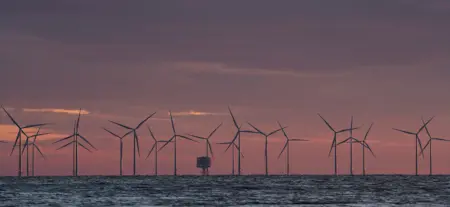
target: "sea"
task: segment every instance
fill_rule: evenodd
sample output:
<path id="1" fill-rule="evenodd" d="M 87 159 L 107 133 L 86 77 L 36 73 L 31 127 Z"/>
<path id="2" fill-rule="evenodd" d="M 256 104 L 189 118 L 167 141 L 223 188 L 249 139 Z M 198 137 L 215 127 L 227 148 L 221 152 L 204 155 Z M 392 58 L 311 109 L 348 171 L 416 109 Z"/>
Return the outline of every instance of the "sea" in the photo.
<path id="1" fill-rule="evenodd" d="M 5 177 L 0 177 L 0 206 L 148 206 L 450 206 L 450 176 L 410 176 L 394 175 L 348 176 L 308 176 L 303 176 L 161 176 L 135 176 L 117 177 L 97 176 L 75 177 L 25 177 L 21 178 Z"/>

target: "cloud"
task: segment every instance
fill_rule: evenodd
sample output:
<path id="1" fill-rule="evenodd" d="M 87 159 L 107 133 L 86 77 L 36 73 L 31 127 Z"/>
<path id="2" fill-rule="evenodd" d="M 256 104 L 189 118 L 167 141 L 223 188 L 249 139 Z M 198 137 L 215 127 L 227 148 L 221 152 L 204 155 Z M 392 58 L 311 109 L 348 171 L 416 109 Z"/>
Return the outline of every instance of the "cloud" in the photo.
<path id="1" fill-rule="evenodd" d="M 18 131 L 17 127 L 15 125 L 5 124 L 0 124 L 0 140 L 14 142 L 15 139 Z M 57 132 L 50 129 L 41 129 L 40 133 L 50 133 L 50 134 L 43 136 L 38 137 L 39 140 L 52 140 L 65 137 L 69 136 L 66 134 L 57 133 Z M 38 128 L 28 128 L 23 130 L 28 134 L 28 136 L 35 134 L 37 132 Z M 24 139 L 26 137 L 22 136 L 23 140 Z"/>
<path id="2" fill-rule="evenodd" d="M 346 77 L 352 74 L 350 71 L 335 73 L 318 73 L 297 71 L 293 69 L 272 69 L 252 68 L 248 68 L 232 67 L 222 63 L 204 62 L 178 62 L 176 63 L 169 64 L 169 67 L 179 70 L 195 73 L 205 73 L 228 74 L 235 75 L 258 76 L 285 76 L 297 78 L 335 78 Z"/>
<path id="3" fill-rule="evenodd" d="M 85 110 L 79 110 L 65 109 L 47 108 L 38 109 L 26 108 L 21 109 L 25 112 L 34 112 L 51 113 L 60 113 L 73 114 L 78 115 L 76 114 L 80 113 L 83 115 L 90 114 L 90 112 Z"/>
<path id="4" fill-rule="evenodd" d="M 173 112 L 172 115 L 175 116 L 224 116 L 228 114 L 226 113 L 222 113 L 206 112 L 202 112 L 191 110 L 190 111 L 182 112 Z"/>

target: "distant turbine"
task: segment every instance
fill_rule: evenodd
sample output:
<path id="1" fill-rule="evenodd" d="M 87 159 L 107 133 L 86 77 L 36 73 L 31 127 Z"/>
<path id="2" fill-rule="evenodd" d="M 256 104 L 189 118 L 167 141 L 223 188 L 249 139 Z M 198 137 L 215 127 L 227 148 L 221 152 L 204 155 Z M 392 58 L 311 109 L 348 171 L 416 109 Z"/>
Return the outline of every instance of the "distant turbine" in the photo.
<path id="1" fill-rule="evenodd" d="M 441 141 L 443 141 L 450 142 L 450 140 L 442 138 L 436 138 L 432 137 L 429 131 L 427 126 L 425 126 L 425 129 L 427 134 L 429 138 L 429 139 L 424 147 L 421 151 L 420 154 L 423 155 L 423 151 L 429 146 L 429 165 L 430 169 L 429 170 L 431 176 L 432 174 L 432 144 L 432 140 Z M 425 123 L 425 122 L 422 117 L 422 121 L 424 125 Z"/>
<path id="2" fill-rule="evenodd" d="M 232 141 L 230 142 L 229 143 L 227 149 L 224 151 L 227 151 L 232 145 L 236 145 L 235 141 L 239 142 L 237 143 L 238 149 L 238 154 L 241 154 L 241 132 L 247 132 L 254 133 L 251 131 L 241 131 L 241 129 L 242 125 L 239 126 L 232 112 L 230 107 L 228 105 L 228 109 L 232 119 L 234 125 L 237 130 L 235 135 Z M 241 156 L 238 156 L 238 175 L 241 175 L 242 170 L 241 165 Z"/>
<path id="3" fill-rule="evenodd" d="M 72 144 L 73 148 L 73 157 L 74 155 L 73 162 L 73 176 L 78 176 L 78 146 L 80 146 L 90 152 L 93 152 L 90 150 L 81 143 L 78 138 L 80 138 L 94 149 L 97 150 L 86 138 L 79 133 L 79 126 L 81 114 L 81 108 L 80 108 L 77 120 L 75 121 L 73 134 L 69 136 L 53 142 L 53 144 L 67 140 L 68 140 L 73 137 L 73 140 L 62 146 L 56 149 L 58 150 L 62 149 Z"/>
<path id="4" fill-rule="evenodd" d="M 204 140 L 206 140 L 206 157 L 209 157 L 209 152 L 211 153 L 212 157 L 214 157 L 213 154 L 212 148 L 211 144 L 209 140 L 214 134 L 222 125 L 222 123 L 216 127 L 208 136 L 209 137 L 203 137 L 190 134 L 189 135 L 189 136 Z"/>
<path id="5" fill-rule="evenodd" d="M 18 177 L 21 177 L 22 173 L 22 152 L 21 154 L 22 148 L 22 134 L 28 137 L 28 136 L 23 129 L 38 127 L 40 127 L 48 124 L 38 124 L 28 125 L 21 127 L 13 118 L 2 105 L 1 107 L 10 119 L 18 128 L 19 129 L 11 152 L 10 155 L 11 156 L 18 143 L 19 150 L 18 151 L 19 156 L 18 161 Z"/>
<path id="6" fill-rule="evenodd" d="M 338 134 L 352 130 L 359 129 L 357 128 L 344 129 L 342 130 L 337 131 L 322 117 L 319 113 L 318 115 L 325 123 L 334 134 L 332 144 L 329 153 L 329 157 L 331 154 L 331 152 L 334 147 L 334 174 L 337 175 L 337 136 Z"/>
<path id="7" fill-rule="evenodd" d="M 173 132 L 173 136 L 168 140 L 163 142 L 165 142 L 165 143 L 158 151 L 162 150 L 163 148 L 169 144 L 169 143 L 174 142 L 174 176 L 178 175 L 177 174 L 177 151 L 176 149 L 177 137 L 189 140 L 195 142 L 199 143 L 198 142 L 188 137 L 181 135 L 177 134 L 176 132 L 174 123 L 171 111 L 169 111 L 169 113 L 171 121 Z"/>
<path id="8" fill-rule="evenodd" d="M 135 177 L 136 173 L 136 147 L 137 149 L 138 156 L 140 156 L 139 143 L 137 132 L 138 129 L 149 119 L 154 115 L 157 113 L 155 111 L 154 113 L 150 115 L 142 121 L 134 128 L 121 124 L 117 122 L 111 121 L 110 122 L 117 125 L 129 130 L 130 130 L 129 132 L 124 135 L 124 137 L 132 133 L 133 133 L 133 174 Z"/>
<path id="9" fill-rule="evenodd" d="M 371 125 L 366 133 L 363 141 L 361 141 L 356 138 L 352 136 L 348 138 L 343 141 L 340 142 L 336 145 L 340 145 L 346 143 L 357 143 L 361 145 L 362 146 L 362 150 L 363 170 L 363 175 L 365 175 L 365 148 L 367 148 L 372 154 L 375 158 L 375 155 L 370 147 L 366 141 L 368 135 L 371 129 L 373 124 L 371 124 Z"/>
<path id="10" fill-rule="evenodd" d="M 234 177 L 235 173 L 235 147 L 239 152 L 239 146 L 232 142 L 221 142 L 223 143 L 218 143 L 216 144 L 227 145 L 232 144 L 233 147 L 232 148 L 232 174 Z M 240 155 L 243 159 L 244 157 L 244 156 L 241 152 Z"/>
<path id="11" fill-rule="evenodd" d="M 152 138 L 154 142 L 151 149 L 148 154 L 146 158 L 146 159 L 150 156 L 152 152 L 155 152 L 154 161 L 155 162 L 154 165 L 155 165 L 154 168 L 155 172 L 154 173 L 156 177 L 158 174 L 158 143 L 161 142 L 156 139 L 150 127 L 148 125 L 147 127 Z"/>
<path id="12" fill-rule="evenodd" d="M 257 133 L 263 135 L 265 138 L 265 155 L 264 153 L 265 159 L 265 175 L 268 176 L 268 137 L 282 130 L 287 127 L 282 127 L 279 129 L 273 131 L 269 133 L 265 133 L 260 130 L 250 123 L 248 123 L 252 128 L 256 130 L 257 131 L 249 131 L 247 132 L 253 133 Z"/>
<path id="13" fill-rule="evenodd" d="M 43 158 L 46 159 L 45 157 L 39 148 L 36 144 L 36 140 L 38 136 L 43 136 L 48 134 L 50 133 L 46 133 L 40 134 L 41 127 L 39 127 L 37 133 L 29 137 L 27 137 L 26 142 L 23 149 L 22 150 L 22 156 L 26 148 L 27 151 L 26 156 L 27 157 L 26 162 L 27 167 L 26 168 L 27 172 L 27 176 L 29 176 L 29 148 L 30 144 L 32 146 L 32 150 L 31 155 L 32 153 L 32 159 L 31 163 L 32 167 L 32 176 L 34 176 L 34 171 L 35 167 L 34 163 L 35 159 L 35 148 L 36 148 Z M 31 142 L 28 140 L 32 138 L 34 138 L 32 142 Z"/>
<path id="14" fill-rule="evenodd" d="M 419 129 L 416 133 L 407 131 L 394 128 L 393 129 L 400 132 L 407 134 L 414 135 L 415 137 L 415 175 L 418 175 L 418 151 L 417 147 L 418 143 L 422 152 L 423 150 L 422 145 L 419 136 L 418 136 L 421 131 L 431 122 L 434 117 L 431 117 L 427 122 L 423 124 L 423 126 L 419 128 Z"/>
<path id="15" fill-rule="evenodd" d="M 286 141 L 284 146 L 278 157 L 279 158 L 280 158 L 282 154 L 286 149 L 286 165 L 287 175 L 290 175 L 290 156 L 289 143 L 292 141 L 308 141 L 310 140 L 300 139 L 289 139 L 288 135 L 287 134 L 284 129 L 280 123 L 279 121 L 278 124 L 280 128 L 281 128 L 285 138 L 286 138 Z"/>
<path id="16" fill-rule="evenodd" d="M 120 167 L 119 172 L 120 176 L 124 175 L 123 174 L 123 138 L 129 134 L 129 132 L 122 136 L 120 136 L 116 134 L 105 128 L 102 128 L 106 131 L 115 137 L 119 138 L 120 142 L 120 150 L 119 165 L 119 169 Z"/>

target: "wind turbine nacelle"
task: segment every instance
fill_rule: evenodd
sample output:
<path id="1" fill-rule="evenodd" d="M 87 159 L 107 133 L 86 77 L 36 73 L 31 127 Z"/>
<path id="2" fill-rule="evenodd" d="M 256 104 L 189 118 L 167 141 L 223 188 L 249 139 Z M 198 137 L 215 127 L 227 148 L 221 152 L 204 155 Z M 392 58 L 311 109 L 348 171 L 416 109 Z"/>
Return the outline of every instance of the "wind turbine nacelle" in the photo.
<path id="1" fill-rule="evenodd" d="M 199 168 L 206 169 L 211 167 L 211 159 L 212 158 L 203 156 L 201 157 L 197 157 L 197 168 Z"/>

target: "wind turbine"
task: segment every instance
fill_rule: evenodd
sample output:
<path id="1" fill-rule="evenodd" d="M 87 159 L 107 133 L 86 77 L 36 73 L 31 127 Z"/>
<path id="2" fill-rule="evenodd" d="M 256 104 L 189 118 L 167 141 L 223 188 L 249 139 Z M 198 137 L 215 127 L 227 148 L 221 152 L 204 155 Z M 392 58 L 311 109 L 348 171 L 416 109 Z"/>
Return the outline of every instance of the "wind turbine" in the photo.
<path id="1" fill-rule="evenodd" d="M 284 146 L 278 157 L 279 158 L 280 158 L 282 154 L 286 149 L 286 165 L 287 175 L 290 175 L 290 156 L 289 145 L 291 141 L 308 141 L 310 140 L 300 139 L 290 139 L 284 129 L 280 123 L 279 121 L 278 124 L 280 128 L 281 128 L 285 138 L 286 138 L 286 141 Z"/>
<path id="2" fill-rule="evenodd" d="M 206 157 L 209 157 L 209 152 L 211 153 L 212 157 L 214 157 L 211 144 L 209 140 L 214 134 L 222 125 L 222 123 L 216 127 L 208 136 L 208 137 L 197 136 L 195 135 L 189 134 L 189 136 L 194 137 L 198 139 L 206 140 Z"/>
<path id="3" fill-rule="evenodd" d="M 449 142 L 450 140 L 442 138 L 438 138 L 432 137 L 429 131 L 427 126 L 425 126 L 425 129 L 427 134 L 429 138 L 429 139 L 424 147 L 421 151 L 420 154 L 423 155 L 423 151 L 429 146 L 429 157 L 430 175 L 432 175 L 432 142 L 433 140 L 440 141 L 444 141 Z M 425 122 L 422 117 L 422 121 L 424 125 L 425 123 Z"/>
<path id="4" fill-rule="evenodd" d="M 146 158 L 146 159 L 150 156 L 152 152 L 155 152 L 154 161 L 155 161 L 154 165 L 155 175 L 156 177 L 158 174 L 158 143 L 161 142 L 156 139 L 150 127 L 148 125 L 147 127 L 152 138 L 154 142 L 151 149 L 148 154 Z M 163 142 L 165 142 L 164 140 Z"/>
<path id="5" fill-rule="evenodd" d="M 337 175 L 337 136 L 338 134 L 352 130 L 359 129 L 357 128 L 344 129 L 337 131 L 320 115 L 319 113 L 318 115 L 325 123 L 334 134 L 332 144 L 329 153 L 329 157 L 333 148 L 334 148 L 334 174 Z"/>
<path id="6" fill-rule="evenodd" d="M 32 150 L 31 155 L 32 153 L 32 159 L 31 163 L 32 167 L 32 176 L 34 176 L 34 171 L 35 167 L 34 163 L 35 159 L 35 148 L 36 148 L 43 158 L 46 159 L 45 157 L 39 148 L 36 144 L 36 140 L 38 136 L 41 136 L 49 134 L 50 133 L 46 133 L 40 134 L 41 127 L 39 127 L 37 132 L 33 135 L 30 137 L 27 136 L 26 142 L 23 149 L 22 150 L 22 154 L 24 153 L 25 149 L 27 150 L 26 154 L 27 160 L 26 158 L 26 163 L 27 167 L 26 168 L 27 172 L 27 176 L 29 176 L 29 148 L 30 144 L 32 146 Z M 32 142 L 31 142 L 28 140 L 32 138 L 34 138 Z"/>
<path id="7" fill-rule="evenodd" d="M 272 135 L 273 135 L 279 131 L 280 131 L 287 127 L 282 127 L 279 129 L 273 131 L 269 133 L 265 133 L 257 128 L 255 126 L 248 122 L 248 123 L 252 128 L 256 130 L 257 131 L 250 131 L 250 133 L 257 133 L 263 135 L 265 138 L 265 175 L 268 176 L 268 137 Z"/>
<path id="8" fill-rule="evenodd" d="M 19 156 L 18 161 L 18 177 L 21 177 L 22 173 L 22 152 L 21 154 L 22 148 L 22 134 L 28 137 L 24 130 L 25 129 L 37 127 L 40 127 L 48 124 L 44 123 L 45 124 L 38 124 L 26 125 L 21 127 L 8 112 L 2 105 L 1 107 L 3 110 L 14 124 L 15 125 L 17 126 L 18 130 L 18 132 L 12 150 L 10 154 L 10 157 L 13 153 L 18 143 L 19 150 L 18 151 Z"/>
<path id="9" fill-rule="evenodd" d="M 119 138 L 120 142 L 120 153 L 119 164 L 120 162 L 119 166 L 120 170 L 119 171 L 120 176 L 124 175 L 123 174 L 123 138 L 130 133 L 126 133 L 125 135 L 121 136 L 118 135 L 105 128 L 102 128 L 106 131 L 115 137 Z"/>
<path id="10" fill-rule="evenodd" d="M 227 145 L 231 144 L 233 146 L 232 149 L 232 174 L 234 177 L 235 173 L 235 147 L 239 152 L 239 148 L 238 145 L 237 145 L 233 142 L 220 142 L 222 143 L 217 143 L 215 144 Z M 244 157 L 244 156 L 241 152 L 240 155 L 243 159 Z"/>
<path id="11" fill-rule="evenodd" d="M 227 151 L 232 145 L 236 145 L 236 141 L 238 142 L 237 146 L 238 154 L 241 154 L 241 132 L 253 133 L 253 131 L 241 131 L 241 129 L 242 125 L 239 126 L 232 112 L 230 107 L 228 105 L 228 109 L 233 121 L 234 125 L 235 126 L 237 130 L 235 135 L 232 141 L 230 142 L 229 142 L 228 146 L 225 151 Z M 238 175 L 241 175 L 242 170 L 241 165 L 241 156 L 238 156 Z"/>
<path id="12" fill-rule="evenodd" d="M 111 121 L 110 122 L 126 129 L 130 130 L 129 132 L 124 135 L 124 137 L 132 133 L 133 133 L 133 174 L 135 177 L 136 173 L 136 147 L 137 149 L 138 156 L 140 156 L 139 143 L 137 132 L 138 129 L 149 119 L 154 115 L 157 113 L 155 111 L 154 113 L 150 115 L 142 121 L 134 128 L 121 124 L 117 122 Z"/>
<path id="13" fill-rule="evenodd" d="M 176 147 L 177 141 L 177 137 L 189 140 L 195 142 L 199 143 L 198 142 L 188 137 L 181 135 L 177 134 L 176 132 L 174 123 L 171 111 L 169 111 L 169 113 L 171 121 L 173 131 L 173 135 L 169 140 L 165 141 L 164 140 L 165 144 L 157 151 L 159 151 L 165 148 L 169 143 L 173 142 L 174 144 L 174 176 L 178 175 L 177 174 L 177 152 Z"/>
<path id="14" fill-rule="evenodd" d="M 373 123 L 372 123 L 369 128 L 364 137 L 363 141 L 361 141 L 356 138 L 352 136 L 351 136 L 343 141 L 337 144 L 338 145 L 340 145 L 344 143 L 351 142 L 357 143 L 361 145 L 362 147 L 362 159 L 363 161 L 362 166 L 363 170 L 362 168 L 363 175 L 365 175 L 365 148 L 367 148 L 375 158 L 375 155 L 370 147 L 366 141 L 369 133 L 373 125 Z"/>
<path id="15" fill-rule="evenodd" d="M 427 122 L 423 124 L 423 126 L 419 128 L 419 129 L 416 133 L 404 130 L 402 130 L 394 128 L 392 129 L 406 134 L 414 135 L 415 137 L 415 174 L 417 177 L 418 173 L 418 151 L 417 147 L 418 143 L 422 152 L 423 150 L 422 146 L 421 141 L 418 135 L 431 121 L 434 117 L 431 117 Z"/>
<path id="16" fill-rule="evenodd" d="M 80 138 L 94 149 L 97 150 L 86 138 L 79 133 L 79 126 L 81 114 L 81 108 L 80 108 L 78 116 L 74 124 L 74 130 L 73 134 L 61 139 L 54 142 L 52 143 L 54 144 L 73 138 L 73 140 L 58 148 L 55 150 L 59 150 L 64 148 L 67 147 L 72 144 L 73 148 L 73 176 L 78 176 L 78 146 L 80 146 L 90 152 L 93 152 L 90 150 L 81 143 L 78 138 Z"/>

